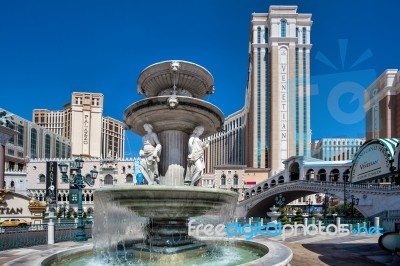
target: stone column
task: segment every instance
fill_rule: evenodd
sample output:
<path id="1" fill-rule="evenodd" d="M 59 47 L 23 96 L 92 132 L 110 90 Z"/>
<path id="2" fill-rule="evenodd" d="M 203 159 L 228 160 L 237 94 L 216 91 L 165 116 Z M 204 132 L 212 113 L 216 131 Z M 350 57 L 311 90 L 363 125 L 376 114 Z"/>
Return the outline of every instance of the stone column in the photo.
<path id="1" fill-rule="evenodd" d="M 162 146 L 161 154 L 160 159 L 160 184 L 165 185 L 169 185 L 182 186 L 184 182 L 185 169 L 187 164 L 188 147 L 189 135 L 186 133 L 181 131 L 175 130 L 167 130 L 158 134 L 159 139 Z"/>
<path id="2" fill-rule="evenodd" d="M 375 228 L 379 228 L 380 224 L 380 217 L 375 217 L 374 220 L 374 224 Z"/>
<path id="3" fill-rule="evenodd" d="M 55 234 L 54 230 L 55 232 L 55 227 L 54 223 L 52 219 L 50 219 L 48 223 L 48 244 L 53 244 L 55 243 L 54 232 Z"/>
<path id="4" fill-rule="evenodd" d="M 0 125 L 0 189 L 4 189 L 4 184 L 5 176 L 4 178 L 5 166 L 5 146 L 10 138 L 17 134 L 17 131 L 14 130 L 4 126 Z"/>

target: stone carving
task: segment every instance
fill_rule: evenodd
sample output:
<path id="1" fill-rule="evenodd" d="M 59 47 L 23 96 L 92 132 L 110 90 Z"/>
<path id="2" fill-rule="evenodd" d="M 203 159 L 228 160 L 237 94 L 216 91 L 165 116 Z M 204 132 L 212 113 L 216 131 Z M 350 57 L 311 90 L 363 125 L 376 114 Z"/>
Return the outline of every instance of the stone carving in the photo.
<path id="1" fill-rule="evenodd" d="M 9 113 L 8 115 L 6 111 L 0 111 L 0 124 L 4 126 L 9 127 L 12 125 L 14 125 L 14 122 L 12 122 L 13 118 L 12 119 L 13 114 Z"/>
<path id="2" fill-rule="evenodd" d="M 12 191 L 5 189 L 0 189 L 0 204 L 2 204 L 6 203 L 5 194 L 9 193 Z"/>
<path id="3" fill-rule="evenodd" d="M 153 132 L 153 128 L 151 124 L 144 124 L 144 128 L 147 134 L 142 137 L 143 146 L 139 153 L 140 157 L 140 170 L 149 185 L 153 185 L 155 183 L 159 183 L 158 163 L 160 160 L 159 156 L 160 156 L 162 146 L 161 145 L 158 139 L 157 134 Z"/>
<path id="4" fill-rule="evenodd" d="M 29 202 L 29 206 L 27 207 L 47 207 L 48 203 L 46 202 L 41 202 L 36 199 L 37 198 L 32 197 L 30 201 Z"/>
<path id="5" fill-rule="evenodd" d="M 204 160 L 204 151 L 208 146 L 208 142 L 204 142 L 199 138 L 204 131 L 204 127 L 198 125 L 193 131 L 193 132 L 189 139 L 188 146 L 188 159 L 185 179 L 184 184 L 194 186 L 198 183 L 199 179 L 203 173 L 205 167 Z"/>

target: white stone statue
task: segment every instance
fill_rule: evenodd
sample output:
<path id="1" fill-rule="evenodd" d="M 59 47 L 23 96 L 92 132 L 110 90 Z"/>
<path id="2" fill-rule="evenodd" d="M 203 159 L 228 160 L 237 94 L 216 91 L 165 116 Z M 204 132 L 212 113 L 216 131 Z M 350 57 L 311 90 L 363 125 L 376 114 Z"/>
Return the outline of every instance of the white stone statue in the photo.
<path id="1" fill-rule="evenodd" d="M 0 114 L 0 124 L 6 127 L 8 127 L 14 125 L 14 122 L 10 120 L 13 120 L 13 114 L 9 113 L 8 112 L 8 115 L 6 111 L 1 111 Z"/>
<path id="2" fill-rule="evenodd" d="M 204 151 L 208 146 L 208 142 L 204 142 L 199 138 L 204 131 L 204 127 L 198 125 L 193 131 L 193 132 L 189 139 L 188 146 L 188 159 L 186 172 L 184 184 L 194 186 L 198 183 L 199 179 L 203 173 L 205 167 L 204 160 Z"/>
<path id="3" fill-rule="evenodd" d="M 159 180 L 158 163 L 160 160 L 159 156 L 160 156 L 162 146 L 161 145 L 158 139 L 157 134 L 153 132 L 153 128 L 151 124 L 144 124 L 144 128 L 147 134 L 142 137 L 143 146 L 139 153 L 140 157 L 140 170 L 149 185 L 153 185 L 154 183 L 158 183 Z"/>

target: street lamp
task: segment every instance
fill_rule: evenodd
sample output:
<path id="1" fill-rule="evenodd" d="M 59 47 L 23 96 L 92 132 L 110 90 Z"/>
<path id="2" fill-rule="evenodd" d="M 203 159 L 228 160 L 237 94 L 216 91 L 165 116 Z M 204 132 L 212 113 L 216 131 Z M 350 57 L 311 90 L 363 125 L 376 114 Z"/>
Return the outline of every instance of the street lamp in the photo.
<path id="1" fill-rule="evenodd" d="M 63 182 L 71 184 L 75 186 L 78 190 L 78 219 L 77 232 L 75 240 L 79 242 L 88 240 L 87 239 L 84 229 L 82 214 L 83 210 L 82 205 L 82 190 L 86 185 L 93 186 L 98 174 L 98 172 L 94 167 L 90 172 L 90 177 L 86 176 L 84 178 L 81 174 L 81 170 L 83 167 L 84 161 L 79 157 L 75 159 L 75 163 L 71 165 L 72 176 L 68 177 L 67 173 L 68 169 L 68 165 L 62 161 L 59 165 L 60 172 L 62 173 L 62 178 Z"/>
<path id="2" fill-rule="evenodd" d="M 355 198 L 354 195 L 351 195 L 351 206 L 352 220 L 354 217 L 354 206 L 358 206 L 359 202 L 359 198 Z"/>
<path id="3" fill-rule="evenodd" d="M 282 195 L 283 194 L 279 194 L 279 195 L 275 197 L 275 198 L 276 203 L 279 207 L 280 212 L 283 205 L 284 205 L 285 199 Z"/>
<path id="4" fill-rule="evenodd" d="M 344 201 L 343 208 L 341 216 L 346 217 L 346 209 L 347 201 L 346 188 L 346 184 L 349 176 L 346 172 L 344 175 L 343 173 L 343 192 L 344 190 L 343 199 Z"/>
<path id="5" fill-rule="evenodd" d="M 325 221 L 326 217 L 327 208 L 333 201 L 334 194 L 330 193 L 329 193 L 327 189 L 324 190 L 325 195 L 324 200 L 324 219 Z"/>
<path id="6" fill-rule="evenodd" d="M 311 218 L 311 209 L 313 202 L 311 199 L 308 199 L 306 202 L 308 206 L 308 217 Z"/>

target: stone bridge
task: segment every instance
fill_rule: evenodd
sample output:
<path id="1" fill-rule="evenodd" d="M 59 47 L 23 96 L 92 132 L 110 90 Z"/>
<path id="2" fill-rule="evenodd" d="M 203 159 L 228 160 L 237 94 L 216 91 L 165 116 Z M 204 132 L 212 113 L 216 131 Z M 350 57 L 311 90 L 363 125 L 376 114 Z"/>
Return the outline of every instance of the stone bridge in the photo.
<path id="1" fill-rule="evenodd" d="M 366 217 L 371 217 L 383 211 L 398 210 L 400 206 L 400 186 L 396 185 L 368 184 L 356 184 L 340 182 L 311 181 L 305 180 L 297 180 L 279 184 L 253 195 L 239 202 L 236 209 L 236 216 L 241 217 L 265 217 L 270 208 L 275 204 L 275 196 L 281 194 L 286 198 L 285 202 L 288 203 L 301 197 L 317 193 L 323 193 L 327 190 L 337 198 L 343 200 L 347 199 L 347 204 L 351 199 L 351 195 L 360 200 L 358 206 L 354 206 Z M 344 193 L 346 191 L 346 197 Z"/>

